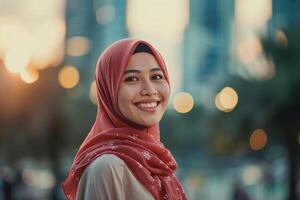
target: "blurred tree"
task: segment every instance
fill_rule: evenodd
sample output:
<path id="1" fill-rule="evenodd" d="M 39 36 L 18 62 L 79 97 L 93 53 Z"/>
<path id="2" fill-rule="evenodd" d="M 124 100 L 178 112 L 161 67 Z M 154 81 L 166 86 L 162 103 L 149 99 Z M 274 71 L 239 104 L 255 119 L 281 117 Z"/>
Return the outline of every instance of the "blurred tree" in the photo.
<path id="1" fill-rule="evenodd" d="M 256 128 L 262 128 L 266 130 L 268 134 L 268 146 L 259 152 L 254 152 L 257 158 L 262 156 L 263 152 L 273 144 L 278 144 L 284 146 L 288 155 L 288 175 L 289 185 L 288 200 L 294 200 L 298 199 L 297 189 L 299 168 L 299 146 L 297 137 L 300 130 L 300 125 L 299 121 L 300 117 L 300 48 L 300 29 L 295 28 L 293 29 L 277 31 L 274 35 L 262 39 L 262 44 L 265 56 L 270 65 L 274 65 L 275 69 L 275 76 L 270 79 L 250 81 L 234 77 L 230 77 L 227 84 L 232 86 L 238 91 L 239 97 L 239 104 L 237 110 L 227 114 L 220 123 L 223 130 L 227 130 L 234 126 L 235 130 L 235 139 L 232 141 L 245 140 L 249 140 L 249 135 Z M 234 119 L 237 123 L 228 126 L 225 119 Z M 222 114 L 218 115 L 221 119 Z M 240 134 L 245 132 L 249 134 L 244 134 Z"/>
<path id="2" fill-rule="evenodd" d="M 300 117 L 300 42 L 299 34 L 300 36 L 300 27 L 287 30 L 277 31 L 275 37 L 263 39 L 262 42 L 266 55 L 272 57 L 276 70 L 276 76 L 268 82 L 269 86 L 268 90 L 272 93 L 268 94 L 276 98 L 277 94 L 283 93 L 281 102 L 279 101 L 271 114 L 265 119 L 266 126 L 275 132 L 278 132 L 283 135 L 283 143 L 288 151 L 289 167 L 289 195 L 288 200 L 294 200 L 298 199 L 297 189 L 299 168 L 299 146 L 297 138 L 300 130 L 300 125 L 299 121 Z"/>

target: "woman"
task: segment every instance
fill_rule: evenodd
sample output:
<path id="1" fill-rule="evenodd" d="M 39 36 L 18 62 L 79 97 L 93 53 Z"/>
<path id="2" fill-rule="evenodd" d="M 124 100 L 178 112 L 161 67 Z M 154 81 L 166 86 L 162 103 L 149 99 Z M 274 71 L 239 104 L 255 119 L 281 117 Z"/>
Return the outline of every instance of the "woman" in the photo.
<path id="1" fill-rule="evenodd" d="M 98 110 L 96 120 L 90 132 L 79 149 L 64 185 L 64 191 L 68 200 L 79 199 L 127 200 L 174 199 L 186 199 L 185 194 L 175 174 L 177 167 L 176 162 L 169 151 L 164 147 L 160 140 L 159 122 L 166 110 L 170 93 L 169 79 L 165 63 L 156 49 L 146 41 L 127 39 L 123 39 L 113 44 L 104 51 L 98 61 L 96 68 L 96 79 L 98 99 Z"/>

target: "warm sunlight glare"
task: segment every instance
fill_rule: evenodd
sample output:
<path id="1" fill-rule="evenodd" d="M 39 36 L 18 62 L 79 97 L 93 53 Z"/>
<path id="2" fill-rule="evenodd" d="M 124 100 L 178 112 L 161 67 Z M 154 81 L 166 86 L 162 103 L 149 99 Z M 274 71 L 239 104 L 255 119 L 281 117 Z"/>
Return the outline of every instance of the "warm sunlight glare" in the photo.
<path id="1" fill-rule="evenodd" d="M 25 70 L 20 73 L 20 75 L 22 79 L 24 82 L 29 84 L 33 83 L 38 80 L 39 76 L 39 72 L 35 69 L 31 68 L 26 68 Z"/>
<path id="2" fill-rule="evenodd" d="M 29 0 L 23 1 L 11 0 L 0 5 L 0 11 L 3 15 L 0 16 L 0 58 L 9 72 L 19 74 L 22 80 L 27 83 L 32 83 L 38 79 L 38 73 L 34 70 L 40 70 L 47 67 L 56 66 L 61 63 L 64 57 L 64 44 L 66 28 L 65 25 L 65 0 Z"/>
<path id="3" fill-rule="evenodd" d="M 62 18 L 55 18 L 53 19 L 45 20 L 44 23 L 36 25 L 35 30 L 33 33 L 35 39 L 33 45 L 32 60 L 33 66 L 37 69 L 43 69 L 50 66 L 55 66 L 62 62 L 63 57 L 64 53 L 64 42 L 65 34 L 66 30 L 65 23 Z"/>

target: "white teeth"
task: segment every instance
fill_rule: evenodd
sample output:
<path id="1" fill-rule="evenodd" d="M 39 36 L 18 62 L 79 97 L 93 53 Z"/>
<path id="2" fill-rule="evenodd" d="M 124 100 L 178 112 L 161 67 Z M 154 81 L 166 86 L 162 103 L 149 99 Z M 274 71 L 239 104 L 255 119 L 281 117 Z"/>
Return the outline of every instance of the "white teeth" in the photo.
<path id="1" fill-rule="evenodd" d="M 138 107 L 145 108 L 153 108 L 157 106 L 157 102 L 154 102 L 150 103 L 140 103 L 139 102 Z"/>

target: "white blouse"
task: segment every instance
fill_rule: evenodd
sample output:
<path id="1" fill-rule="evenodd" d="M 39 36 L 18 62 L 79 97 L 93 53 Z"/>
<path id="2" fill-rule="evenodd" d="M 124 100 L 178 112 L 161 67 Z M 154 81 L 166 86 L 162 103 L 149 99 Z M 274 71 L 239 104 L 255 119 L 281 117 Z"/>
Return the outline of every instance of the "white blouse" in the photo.
<path id="1" fill-rule="evenodd" d="M 85 170 L 80 179 L 76 196 L 76 200 L 154 200 L 153 196 L 135 177 L 124 161 L 118 157 L 112 154 L 104 154 L 93 161 Z"/>

